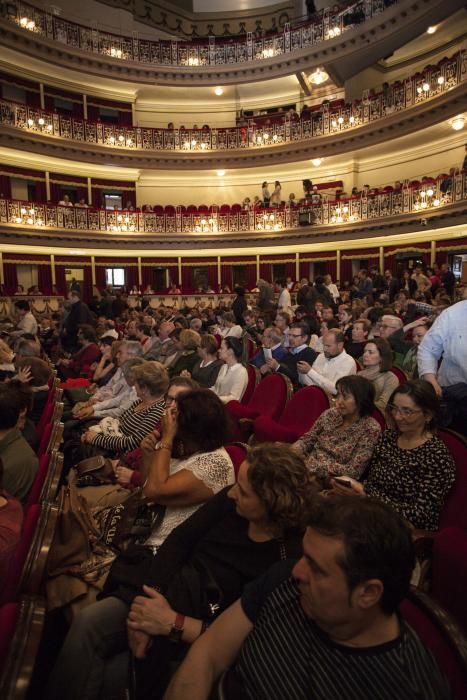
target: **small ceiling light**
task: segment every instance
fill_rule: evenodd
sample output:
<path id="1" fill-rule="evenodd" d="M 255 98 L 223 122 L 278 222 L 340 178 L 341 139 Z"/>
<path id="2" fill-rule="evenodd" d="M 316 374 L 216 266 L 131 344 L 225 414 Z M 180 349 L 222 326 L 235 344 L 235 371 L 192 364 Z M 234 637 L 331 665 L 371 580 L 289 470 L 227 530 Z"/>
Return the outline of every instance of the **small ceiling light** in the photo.
<path id="1" fill-rule="evenodd" d="M 437 79 L 437 83 L 440 85 L 443 85 L 445 81 L 444 77 L 443 76 L 439 76 Z"/>
<path id="2" fill-rule="evenodd" d="M 354 116 L 350 116 L 349 119 L 349 123 L 351 124 L 355 123 L 355 118 Z"/>
<path id="3" fill-rule="evenodd" d="M 41 127 L 42 126 L 45 124 L 45 121 L 42 117 L 38 119 L 38 123 Z"/>
<path id="4" fill-rule="evenodd" d="M 454 118 L 451 122 L 451 126 L 453 130 L 458 131 L 462 130 L 463 129 L 465 124 L 465 120 L 464 116 L 460 115 Z"/>
<path id="5" fill-rule="evenodd" d="M 222 87 L 216 87 L 214 91 L 216 96 L 222 96 L 224 91 Z"/>
<path id="6" fill-rule="evenodd" d="M 341 115 L 337 120 L 339 124 L 343 124 L 344 123 L 344 119 Z"/>
<path id="7" fill-rule="evenodd" d="M 30 118 L 27 121 L 28 126 L 31 127 L 34 125 L 34 120 Z"/>
<path id="8" fill-rule="evenodd" d="M 29 21 L 30 20 L 26 17 L 22 17 L 20 20 L 20 26 L 25 27 L 26 27 Z"/>
<path id="9" fill-rule="evenodd" d="M 428 82 L 424 82 L 422 86 L 422 88 L 424 92 L 428 92 L 430 89 L 430 84 Z"/>
<path id="10" fill-rule="evenodd" d="M 428 197 L 432 197 L 434 193 L 434 190 L 432 188 L 428 188 L 426 192 L 426 193 Z"/>
<path id="11" fill-rule="evenodd" d="M 223 177 L 225 174 L 225 170 L 219 169 L 221 170 L 217 170 L 217 176 L 219 177 Z"/>
<path id="12" fill-rule="evenodd" d="M 319 85 L 327 81 L 329 77 L 329 76 L 325 71 L 318 68 L 309 76 L 311 82 L 315 85 Z"/>
<path id="13" fill-rule="evenodd" d="M 426 31 L 427 31 L 428 34 L 434 34 L 437 30 L 437 26 L 429 26 Z"/>
<path id="14" fill-rule="evenodd" d="M 320 158 L 315 158 L 311 160 L 312 165 L 316 167 L 318 167 L 321 165 L 322 161 L 322 159 Z"/>
<path id="15" fill-rule="evenodd" d="M 33 31 L 35 28 L 35 21 L 31 20 L 29 22 L 28 20 L 27 26 L 26 24 L 28 30 Z"/>

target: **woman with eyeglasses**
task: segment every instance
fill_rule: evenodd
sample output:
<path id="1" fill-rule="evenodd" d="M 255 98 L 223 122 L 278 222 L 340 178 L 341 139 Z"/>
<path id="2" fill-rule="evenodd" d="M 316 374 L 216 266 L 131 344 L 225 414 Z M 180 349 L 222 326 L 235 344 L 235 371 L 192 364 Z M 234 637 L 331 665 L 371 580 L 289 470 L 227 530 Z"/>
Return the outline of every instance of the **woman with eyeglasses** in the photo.
<path id="1" fill-rule="evenodd" d="M 424 380 L 414 380 L 396 387 L 387 406 L 388 417 L 394 427 L 384 432 L 378 441 L 364 478 L 361 483 L 347 476 L 332 482 L 334 491 L 349 495 L 366 495 L 386 503 L 391 506 L 416 529 L 433 530 L 438 529 L 440 513 L 455 479 L 455 464 L 445 444 L 435 434 L 436 422 L 439 412 L 439 401 L 431 384 Z"/>

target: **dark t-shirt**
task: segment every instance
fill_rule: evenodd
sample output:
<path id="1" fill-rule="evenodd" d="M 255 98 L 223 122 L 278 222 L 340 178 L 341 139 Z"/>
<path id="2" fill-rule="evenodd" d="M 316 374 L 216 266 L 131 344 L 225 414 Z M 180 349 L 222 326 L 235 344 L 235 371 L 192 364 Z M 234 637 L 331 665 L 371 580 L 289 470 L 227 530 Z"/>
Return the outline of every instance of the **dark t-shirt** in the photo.
<path id="1" fill-rule="evenodd" d="M 413 630 L 401 620 L 401 635 L 391 642 L 368 648 L 349 647 L 335 643 L 311 620 L 305 616 L 300 603 L 300 592 L 296 583 L 290 576 L 291 566 L 280 562 L 261 577 L 247 586 L 241 599 L 244 612 L 254 624 L 254 629 L 245 640 L 235 665 L 223 678 L 223 689 L 226 700 L 285 700 L 395 700 L 446 700 L 452 696 L 431 655 L 424 647 Z"/>

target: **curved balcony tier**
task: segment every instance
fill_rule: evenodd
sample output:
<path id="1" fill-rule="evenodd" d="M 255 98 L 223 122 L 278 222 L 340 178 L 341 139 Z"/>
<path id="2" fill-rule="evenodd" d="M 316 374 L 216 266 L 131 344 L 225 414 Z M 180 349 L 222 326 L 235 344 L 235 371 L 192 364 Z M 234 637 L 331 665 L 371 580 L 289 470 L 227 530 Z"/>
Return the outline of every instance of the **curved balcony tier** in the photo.
<path id="1" fill-rule="evenodd" d="M 446 226 L 449 222 L 462 223 L 467 220 L 467 172 L 441 179 L 431 182 L 415 182 L 409 187 L 368 196 L 348 198 L 309 206 L 239 211 L 224 213 L 215 206 L 205 213 L 189 214 L 181 207 L 166 207 L 163 211 L 147 213 L 68 207 L 0 199 L 0 232 L 5 242 L 17 242 L 54 240 L 63 245 L 92 243 L 108 247 L 120 247 L 165 248 L 174 250 L 188 246 L 194 250 L 215 246 L 221 248 L 250 245 L 264 246 L 370 236 L 413 230 L 423 219 L 429 227 Z"/>
<path id="2" fill-rule="evenodd" d="M 179 85 L 235 84 L 278 77 L 324 65 L 329 66 L 336 80 L 343 81 L 424 32 L 430 24 L 435 24 L 464 6 L 463 0 L 399 0 L 393 4 L 386 0 L 368 0 L 351 6 L 359 11 L 349 20 L 349 10 L 335 14 L 326 11 L 320 19 L 294 28 L 287 24 L 285 32 L 258 39 L 249 34 L 245 41 L 229 42 L 216 40 L 189 42 L 141 39 L 137 36 L 121 36 L 73 23 L 27 4 L 5 4 L 0 22 L 0 36 L 3 45 L 43 60 L 85 72 L 133 82 Z"/>
<path id="3" fill-rule="evenodd" d="M 86 162 L 105 162 L 114 165 L 147 168 L 162 167 L 172 169 L 189 167 L 210 169 L 219 167 L 219 155 L 223 164 L 232 167 L 251 167 L 270 163 L 293 162 L 316 156 L 322 157 L 346 152 L 399 137 L 436 124 L 467 110 L 467 53 L 462 51 L 450 59 L 446 59 L 424 72 L 393 84 L 383 93 L 337 106 L 325 102 L 318 111 L 309 111 L 300 117 L 276 119 L 267 125 L 240 126 L 231 128 L 171 129 L 114 126 L 60 115 L 56 113 L 0 100 L 0 141 L 4 146 L 56 156 L 78 158 Z"/>

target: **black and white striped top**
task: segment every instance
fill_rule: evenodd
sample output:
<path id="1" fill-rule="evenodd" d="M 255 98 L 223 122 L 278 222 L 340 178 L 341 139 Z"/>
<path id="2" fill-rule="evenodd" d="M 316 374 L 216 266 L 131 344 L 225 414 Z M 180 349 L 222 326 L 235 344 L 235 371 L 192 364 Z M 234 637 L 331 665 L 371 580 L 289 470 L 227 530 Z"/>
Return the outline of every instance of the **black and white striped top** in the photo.
<path id="1" fill-rule="evenodd" d="M 154 429 L 161 418 L 165 407 L 165 401 L 163 399 L 143 410 L 135 413 L 135 409 L 142 403 L 139 398 L 119 417 L 119 429 L 122 434 L 121 436 L 100 434 L 97 435 L 92 444 L 97 447 L 116 453 L 124 453 L 137 448 L 145 436 L 147 435 Z"/>
<path id="2" fill-rule="evenodd" d="M 224 677 L 222 684 L 225 700 L 402 700 L 448 700 L 450 693 L 433 658 L 410 627 L 401 620 L 401 635 L 393 641 L 373 647 L 359 648 L 336 644 L 311 620 L 305 616 L 300 603 L 300 592 L 295 581 L 289 577 L 277 585 L 284 575 L 285 563 L 280 563 L 245 588 L 241 601 L 244 612 L 254 624 L 254 629 L 245 640 L 235 665 Z"/>

